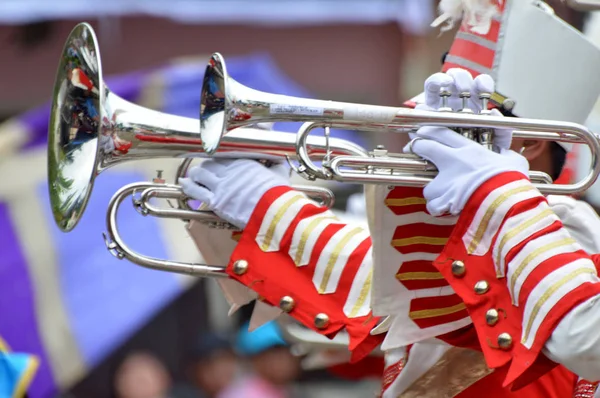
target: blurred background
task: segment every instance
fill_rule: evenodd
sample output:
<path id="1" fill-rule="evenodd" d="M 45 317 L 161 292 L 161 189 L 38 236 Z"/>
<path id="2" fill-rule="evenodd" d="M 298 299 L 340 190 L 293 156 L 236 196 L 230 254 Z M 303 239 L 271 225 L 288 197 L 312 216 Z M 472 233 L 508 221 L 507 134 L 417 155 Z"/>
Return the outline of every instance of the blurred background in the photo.
<path id="1" fill-rule="evenodd" d="M 49 108 L 57 65 L 68 34 L 77 22 L 88 21 L 98 34 L 104 79 L 112 92 L 142 106 L 182 116 L 197 117 L 201 82 L 207 57 L 216 50 L 225 56 L 231 76 L 245 85 L 267 92 L 341 101 L 397 106 L 421 92 L 424 79 L 441 68 L 441 59 L 453 40 L 453 31 L 443 35 L 428 26 L 437 14 L 435 0 L 77 0 L 0 0 L 0 255 L 0 336 L 13 351 L 36 354 L 41 362 L 29 392 L 29 397 L 126 398 L 193 397 L 372 397 L 379 387 L 378 378 L 355 381 L 347 373 L 321 369 L 301 369 L 301 357 L 293 356 L 272 323 L 246 336 L 251 309 L 247 307 L 228 318 L 228 306 L 214 280 L 199 280 L 145 269 L 110 256 L 102 239 L 107 203 L 116 190 L 127 183 L 152 179 L 159 169 L 170 182 L 179 162 L 172 159 L 136 162 L 117 166 L 100 175 L 84 217 L 73 234 L 62 234 L 53 223 L 48 198 L 46 176 L 46 142 Z M 198 251 L 180 221 L 142 218 L 132 208 L 121 211 L 122 233 L 133 248 L 149 255 L 183 261 L 201 261 Z M 379 143 L 398 152 L 405 143 L 400 137 L 341 132 L 344 136 L 370 148 Z M 560 1 L 551 1 L 557 12 L 577 27 L 594 26 L 595 16 L 578 13 L 563 7 Z M 348 196 L 361 190 L 360 186 L 334 186 L 338 210 L 345 211 Z M 284 391 L 264 389 L 267 384 L 290 387 Z"/>

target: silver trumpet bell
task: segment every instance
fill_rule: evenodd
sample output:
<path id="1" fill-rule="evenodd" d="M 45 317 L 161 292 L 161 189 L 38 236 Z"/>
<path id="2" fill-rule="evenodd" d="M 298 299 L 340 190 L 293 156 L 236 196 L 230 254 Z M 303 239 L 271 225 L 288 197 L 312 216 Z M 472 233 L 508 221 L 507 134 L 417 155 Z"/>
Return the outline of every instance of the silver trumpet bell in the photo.
<path id="1" fill-rule="evenodd" d="M 90 25 L 83 23 L 76 26 L 68 37 L 61 56 L 55 82 L 49 127 L 48 160 L 48 175 L 51 205 L 56 224 L 63 232 L 69 232 L 76 226 L 86 208 L 96 176 L 107 168 L 127 161 L 144 159 L 208 157 L 203 148 L 197 120 L 154 111 L 129 102 L 111 92 L 103 80 L 99 46 L 94 32 Z M 223 158 L 245 158 L 266 161 L 284 161 L 288 158 L 296 159 L 296 134 L 252 128 L 244 128 L 230 134 L 223 140 L 216 156 Z M 330 155 L 352 155 L 363 156 L 367 153 L 360 147 L 348 141 L 337 139 L 326 140 L 322 137 L 313 137 L 308 144 L 310 155 L 315 161 Z M 181 207 L 190 210 L 185 204 L 185 196 L 180 190 L 176 195 L 172 186 L 167 189 L 171 198 L 177 197 Z M 186 160 L 185 167 L 181 167 L 177 177 L 184 176 L 190 161 Z M 189 217 L 189 213 L 181 212 L 180 218 Z"/>
<path id="2" fill-rule="evenodd" d="M 547 194 L 570 194 L 583 192 L 595 182 L 600 172 L 600 165 L 597 156 L 600 151 L 600 140 L 583 125 L 573 123 L 520 118 L 508 118 L 483 114 L 426 111 L 407 108 L 367 105 L 300 98 L 266 93 L 249 88 L 237 82 L 228 75 L 224 59 L 219 53 L 214 53 L 208 62 L 201 92 L 200 130 L 203 146 L 207 154 L 212 155 L 221 147 L 224 138 L 241 127 L 256 123 L 284 121 L 303 121 L 312 123 L 301 128 L 298 139 L 298 155 L 306 178 L 330 179 L 352 183 L 366 183 L 423 187 L 438 173 L 435 166 L 415 156 L 403 154 L 390 154 L 382 150 L 371 152 L 368 157 L 354 155 L 330 158 L 323 168 L 317 168 L 305 155 L 303 146 L 309 132 L 315 127 L 329 127 L 389 133 L 410 133 L 424 126 L 438 126 L 466 130 L 478 129 L 489 132 L 495 129 L 511 129 L 515 138 L 569 142 L 589 145 L 592 155 L 589 174 L 575 184 L 563 185 L 553 184 L 550 176 L 539 171 L 532 171 L 530 177 L 540 191 Z"/>
<path id="3" fill-rule="evenodd" d="M 60 61 L 56 77 L 49 129 L 48 158 L 48 175 L 51 206 L 56 223 L 62 231 L 68 232 L 74 229 L 86 208 L 97 174 L 110 167 L 130 160 L 162 158 L 183 158 L 176 177 L 184 176 L 193 157 L 209 157 L 203 149 L 197 120 L 163 113 L 147 109 L 129 102 L 111 92 L 103 82 L 99 48 L 95 34 L 90 25 L 82 22 L 73 29 L 66 42 Z M 198 276 L 227 277 L 223 267 L 189 263 L 182 263 L 148 257 L 131 250 L 120 236 L 117 221 L 118 209 L 127 197 L 131 197 L 133 206 L 140 214 L 186 221 L 195 220 L 214 228 L 236 228 L 209 211 L 191 209 L 180 186 L 166 183 L 160 177 L 151 182 L 139 182 L 122 187 L 112 198 L 107 211 L 105 242 L 110 252 L 117 257 L 148 268 Z M 224 138 L 215 156 L 223 158 L 247 158 L 266 162 L 296 159 L 296 134 L 252 128 L 242 128 Z M 311 137 L 308 150 L 314 161 L 333 155 L 348 155 L 365 156 L 366 152 L 360 147 L 346 140 Z M 328 208 L 333 204 L 334 196 L 330 190 L 318 187 L 303 186 L 295 188 Z M 164 209 L 153 206 L 151 198 L 175 199 L 179 208 Z"/>

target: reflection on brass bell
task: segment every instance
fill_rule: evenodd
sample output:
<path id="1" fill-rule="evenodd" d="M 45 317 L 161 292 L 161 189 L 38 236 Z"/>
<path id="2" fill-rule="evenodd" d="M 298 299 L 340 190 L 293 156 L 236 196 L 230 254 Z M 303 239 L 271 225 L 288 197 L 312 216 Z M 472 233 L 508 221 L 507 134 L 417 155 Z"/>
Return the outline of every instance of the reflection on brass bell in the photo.
<path id="1" fill-rule="evenodd" d="M 489 286 L 488 282 L 484 281 L 480 281 L 476 283 L 474 289 L 475 293 L 479 295 L 485 294 L 489 290 Z"/>
<path id="2" fill-rule="evenodd" d="M 498 345 L 501 349 L 506 350 L 510 349 L 512 347 L 513 341 L 512 337 L 510 334 L 506 333 L 501 333 L 498 337 Z"/>
<path id="3" fill-rule="evenodd" d="M 459 260 L 455 260 L 457 261 L 453 261 L 451 269 L 452 270 L 452 274 L 457 277 L 461 277 L 465 274 L 466 270 L 466 268 L 464 262 Z"/>
<path id="4" fill-rule="evenodd" d="M 241 259 L 234 262 L 233 267 L 233 271 L 236 275 L 240 276 L 246 273 L 248 269 L 249 263 L 245 260 Z"/>
<path id="5" fill-rule="evenodd" d="M 295 305 L 295 301 L 292 297 L 288 296 L 283 296 L 280 301 L 279 306 L 281 310 L 287 313 L 291 312 L 294 309 Z"/>
<path id="6" fill-rule="evenodd" d="M 314 322 L 315 326 L 319 329 L 323 329 L 327 327 L 329 323 L 329 318 L 328 314 L 320 313 L 316 315 Z"/>
<path id="7" fill-rule="evenodd" d="M 497 310 L 495 309 L 491 309 L 487 311 L 486 314 L 485 319 L 486 317 L 486 322 L 489 326 L 493 326 L 494 325 L 498 322 L 499 318 L 499 314 Z"/>

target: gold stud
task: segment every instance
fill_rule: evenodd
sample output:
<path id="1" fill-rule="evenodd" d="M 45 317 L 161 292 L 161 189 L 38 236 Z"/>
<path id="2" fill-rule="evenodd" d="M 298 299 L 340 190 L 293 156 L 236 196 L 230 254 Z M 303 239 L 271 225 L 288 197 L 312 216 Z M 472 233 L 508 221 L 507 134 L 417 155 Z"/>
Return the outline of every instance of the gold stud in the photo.
<path id="1" fill-rule="evenodd" d="M 247 272 L 249 264 L 246 260 L 241 259 L 234 262 L 233 267 L 233 271 L 236 275 L 240 276 L 243 275 Z"/>
<path id="2" fill-rule="evenodd" d="M 505 350 L 509 350 L 512 346 L 513 344 L 513 340 L 511 335 L 507 333 L 501 333 L 498 337 L 498 345 L 501 349 Z"/>
<path id="3" fill-rule="evenodd" d="M 315 316 L 314 324 L 318 329 L 322 329 L 326 328 L 329 324 L 329 318 L 328 314 L 320 313 Z"/>
<path id="4" fill-rule="evenodd" d="M 451 270 L 453 275 L 457 277 L 461 277 L 465 275 L 466 269 L 464 262 L 459 260 L 457 260 L 452 262 Z"/>
<path id="5" fill-rule="evenodd" d="M 292 297 L 288 296 L 283 296 L 280 300 L 279 306 L 281 310 L 287 313 L 291 312 L 294 309 L 295 305 L 295 301 Z"/>
<path id="6" fill-rule="evenodd" d="M 489 285 L 487 281 L 482 281 L 484 280 L 477 282 L 474 287 L 474 290 L 476 294 L 480 295 L 484 294 L 489 291 Z"/>
<path id="7" fill-rule="evenodd" d="M 499 318 L 499 312 L 495 309 L 491 309 L 486 312 L 486 322 L 489 326 L 493 326 L 498 322 Z"/>

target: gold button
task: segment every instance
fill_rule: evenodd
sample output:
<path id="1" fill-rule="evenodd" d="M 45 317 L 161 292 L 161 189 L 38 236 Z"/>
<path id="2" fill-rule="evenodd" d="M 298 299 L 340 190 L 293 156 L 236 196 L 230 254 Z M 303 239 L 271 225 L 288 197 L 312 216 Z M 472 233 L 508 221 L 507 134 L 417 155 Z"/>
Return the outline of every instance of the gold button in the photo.
<path id="1" fill-rule="evenodd" d="M 489 286 L 488 282 L 484 281 L 480 281 L 475 284 L 474 290 L 476 294 L 480 295 L 484 294 L 489 291 Z"/>
<path id="2" fill-rule="evenodd" d="M 320 313 L 316 315 L 314 322 L 315 326 L 319 329 L 323 329 L 327 327 L 329 324 L 329 318 L 328 314 Z"/>
<path id="3" fill-rule="evenodd" d="M 499 318 L 499 314 L 497 310 L 495 309 L 491 309 L 486 312 L 486 322 L 489 326 L 493 326 L 498 322 Z"/>
<path id="4" fill-rule="evenodd" d="M 281 298 L 279 305 L 280 309 L 287 313 L 291 312 L 294 308 L 295 306 L 295 301 L 292 297 L 288 296 L 285 296 Z"/>
<path id="5" fill-rule="evenodd" d="M 501 349 L 505 350 L 509 350 L 512 346 L 513 342 L 513 340 L 511 335 L 507 333 L 501 333 L 498 337 L 498 345 Z"/>
<path id="6" fill-rule="evenodd" d="M 233 267 L 233 271 L 236 275 L 240 276 L 246 273 L 248 269 L 249 263 L 245 260 L 241 259 L 234 262 Z"/>
<path id="7" fill-rule="evenodd" d="M 452 270 L 452 274 L 457 277 L 461 277 L 465 275 L 466 269 L 464 262 L 459 260 L 455 260 L 457 261 L 453 261 L 451 269 Z"/>

